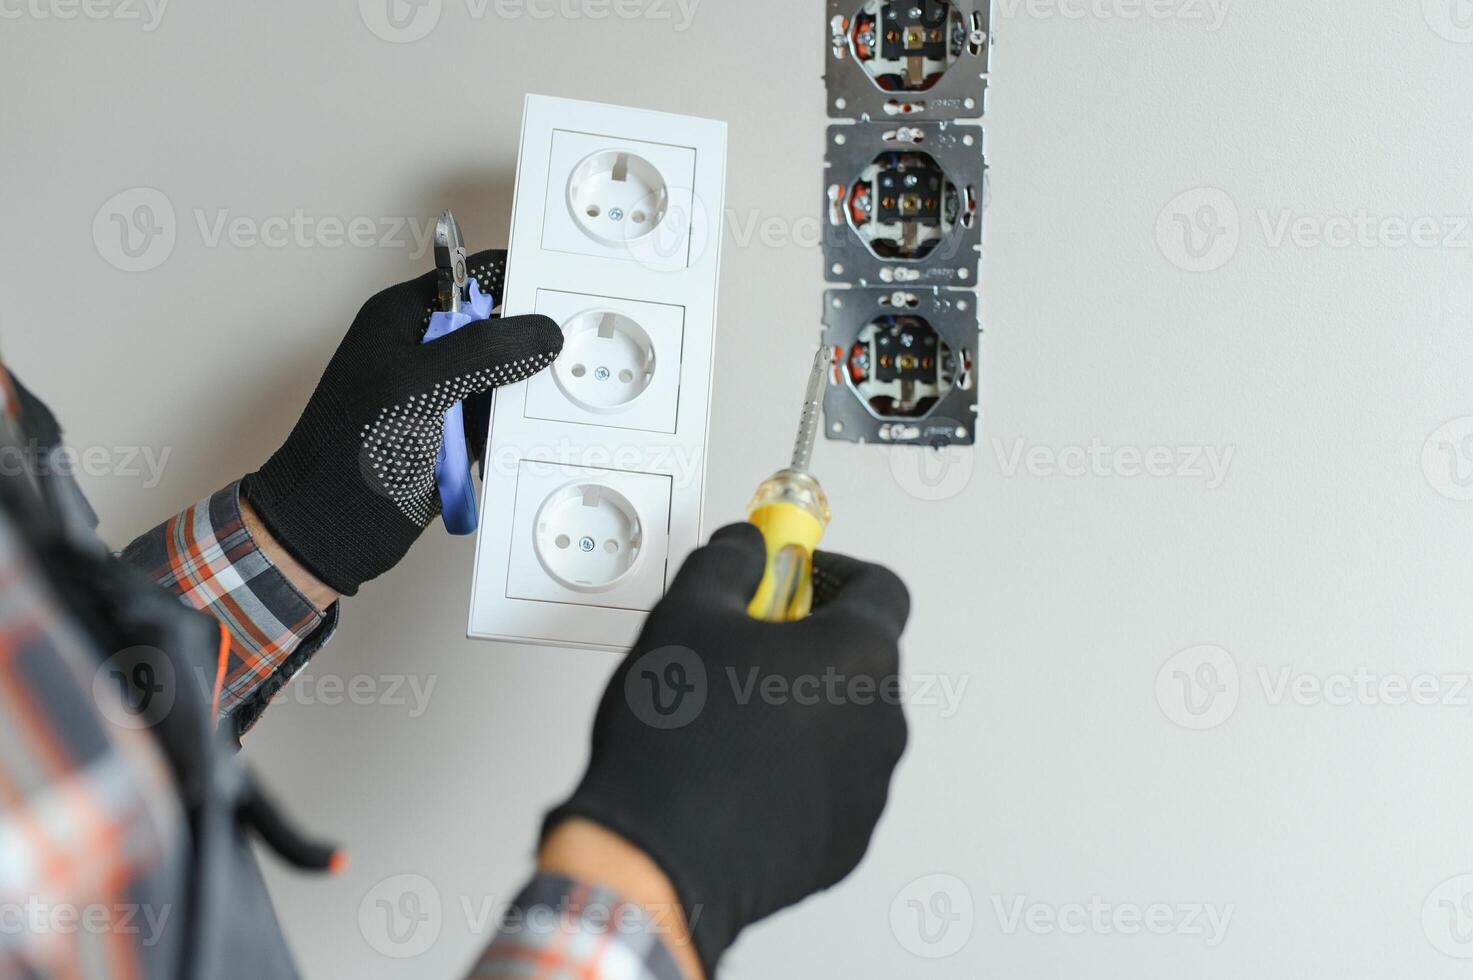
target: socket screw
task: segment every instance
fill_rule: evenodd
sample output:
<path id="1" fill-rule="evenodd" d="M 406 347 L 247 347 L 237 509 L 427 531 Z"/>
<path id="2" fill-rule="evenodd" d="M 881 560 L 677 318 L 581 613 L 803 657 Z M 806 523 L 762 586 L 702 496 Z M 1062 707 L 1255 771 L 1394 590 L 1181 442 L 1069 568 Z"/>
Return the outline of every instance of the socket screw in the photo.
<path id="1" fill-rule="evenodd" d="M 905 178 L 905 185 L 908 187 L 915 187 L 918 183 L 918 177 L 914 174 L 908 174 Z"/>
<path id="2" fill-rule="evenodd" d="M 579 549 L 586 553 L 594 551 L 595 543 L 591 537 L 581 537 L 578 543 Z"/>
<path id="3" fill-rule="evenodd" d="M 625 215 L 623 209 L 615 207 L 611 209 L 608 213 L 609 218 L 614 222 L 618 222 L 622 221 Z"/>
<path id="4" fill-rule="evenodd" d="M 595 370 L 594 375 L 597 380 L 602 381 L 606 380 L 610 377 L 610 373 L 607 367 L 600 367 Z"/>
<path id="5" fill-rule="evenodd" d="M 909 14 L 911 19 L 918 20 L 922 18 L 924 12 L 921 7 L 915 6 L 910 9 Z"/>

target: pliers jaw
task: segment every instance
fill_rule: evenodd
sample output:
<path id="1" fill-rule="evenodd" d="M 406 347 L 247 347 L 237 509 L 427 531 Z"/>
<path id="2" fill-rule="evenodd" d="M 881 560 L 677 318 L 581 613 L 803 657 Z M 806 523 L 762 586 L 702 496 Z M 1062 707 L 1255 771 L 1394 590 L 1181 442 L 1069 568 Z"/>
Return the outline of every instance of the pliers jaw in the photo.
<path id="1" fill-rule="evenodd" d="M 437 221 L 434 248 L 437 276 L 439 309 L 443 311 L 459 313 L 465 300 L 468 278 L 466 249 L 459 225 L 450 210 L 446 209 Z"/>

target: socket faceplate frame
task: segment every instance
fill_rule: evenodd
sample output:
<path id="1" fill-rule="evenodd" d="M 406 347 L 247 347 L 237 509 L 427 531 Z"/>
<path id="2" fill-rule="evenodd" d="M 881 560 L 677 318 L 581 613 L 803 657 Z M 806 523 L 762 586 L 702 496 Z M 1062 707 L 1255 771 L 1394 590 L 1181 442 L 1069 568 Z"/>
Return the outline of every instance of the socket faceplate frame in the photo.
<path id="1" fill-rule="evenodd" d="M 654 371 L 678 372 L 679 390 L 670 432 L 619 426 L 618 410 L 590 419 L 585 412 L 543 413 L 561 418 L 538 418 L 528 413 L 527 381 L 501 389 L 494 398 L 482 494 L 482 514 L 467 632 L 470 637 L 573 648 L 618 650 L 630 647 L 668 578 L 700 540 L 725 183 L 727 128 L 722 122 L 536 95 L 527 97 L 519 156 L 503 316 L 536 311 L 539 293 L 622 298 L 681 311 L 683 325 L 677 351 L 661 350 Z M 638 588 L 638 601 L 610 603 L 609 594 L 576 595 L 526 583 L 548 573 L 530 543 L 533 536 L 517 523 L 540 509 L 524 499 L 518 509 L 519 477 L 528 461 L 614 473 L 613 490 L 628 479 L 669 483 L 669 505 L 664 527 L 654 527 L 660 515 L 639 514 L 644 543 L 637 573 L 640 581 L 658 580 L 660 589 Z M 672 212 L 689 201 L 672 226 L 681 230 L 670 242 L 655 234 L 615 255 L 605 241 L 570 247 L 566 236 L 545 234 L 550 221 L 565 230 L 575 225 L 568 211 L 568 170 L 587 158 L 583 144 L 574 154 L 554 145 L 568 140 L 561 132 L 599 137 L 615 147 L 655 147 L 639 156 L 647 160 L 690 159 L 692 177 L 662 171 L 661 178 L 669 187 Z"/>

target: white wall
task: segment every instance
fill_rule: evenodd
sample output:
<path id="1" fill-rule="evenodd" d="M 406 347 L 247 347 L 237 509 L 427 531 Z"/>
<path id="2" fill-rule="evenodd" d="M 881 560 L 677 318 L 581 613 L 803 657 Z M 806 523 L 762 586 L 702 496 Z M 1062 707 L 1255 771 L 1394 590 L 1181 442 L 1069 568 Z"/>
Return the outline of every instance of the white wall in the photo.
<path id="1" fill-rule="evenodd" d="M 894 564 L 916 593 L 906 671 L 967 684 L 958 711 L 914 705 L 911 743 L 871 856 L 841 889 L 753 930 L 730 957 L 728 977 L 1460 977 L 1434 887 L 1473 868 L 1473 694 L 1438 679 L 1462 706 L 1316 705 L 1275 698 L 1281 675 L 1444 675 L 1473 669 L 1473 523 L 1440 445 L 1429 433 L 1473 413 L 1472 113 L 1473 51 L 1442 4 L 1236 0 L 1217 29 L 1187 0 L 1159 0 L 1182 17 L 1131 19 L 1128 0 L 1064 0 L 1065 7 L 998 0 L 985 287 L 984 445 L 949 473 L 944 501 L 920 500 L 912 457 L 825 443 L 816 462 L 838 514 L 828 543 Z M 285 435 L 361 299 L 428 266 L 403 247 L 210 247 L 199 226 L 226 216 L 430 216 L 451 205 L 475 246 L 504 242 L 522 93 L 530 90 L 724 118 L 731 122 L 730 204 L 707 509 L 718 520 L 739 515 L 752 487 L 786 452 L 796 396 L 817 330 L 822 264 L 812 241 L 822 145 L 822 27 L 817 1 L 700 2 L 689 21 L 499 17 L 471 19 L 465 0 L 448 0 L 428 40 L 392 45 L 368 31 L 356 4 L 172 2 L 152 32 L 135 20 L 38 20 L 66 0 L 1 2 L 0 330 L 7 358 L 61 410 L 76 446 L 166 446 L 172 453 L 157 489 L 125 475 L 85 480 L 115 545 L 259 463 Z M 535 824 L 580 771 L 591 710 L 613 661 L 603 655 L 485 645 L 462 639 L 472 547 L 431 532 L 399 570 L 347 604 L 342 632 L 313 668 L 318 678 L 407 674 L 435 685 L 427 707 L 305 703 L 332 690 L 301 684 L 250 739 L 249 755 L 304 821 L 350 844 L 356 864 L 341 880 L 305 880 L 271 868 L 272 885 L 309 977 L 451 977 L 485 940 L 464 911 L 509 898 L 528 869 Z M 1225 937 L 1057 931 L 1009 924 L 1020 897 L 1060 913 L 1095 896 L 1117 908 L 1204 903 L 1232 914 Z M 359 931 L 358 903 L 381 879 L 406 872 L 427 877 L 445 902 L 439 942 L 412 961 L 381 957 Z M 142 185 L 163 191 L 179 218 L 173 254 L 151 272 L 120 273 L 94 245 L 93 218 L 110 195 Z M 1224 647 L 1239 678 L 1236 710 L 1211 731 L 1185 731 L 1169 671 L 1159 700 L 1156 675 L 1175 653 L 1202 643 Z M 1239 219 L 1240 243 L 1215 272 L 1186 272 L 1168 202 L 1202 186 L 1222 191 Z M 1074 464 L 1096 439 L 1102 446 L 1232 451 L 1227 477 L 1118 475 L 1131 456 L 1101 455 L 1107 475 L 1063 476 L 1026 464 L 1028 452 Z M 920 960 L 905 886 L 931 874 L 973 906 L 971 942 L 949 960 Z M 1314 227 L 1363 211 L 1380 223 L 1382 245 L 1299 245 L 1274 239 L 1282 215 Z M 1398 246 L 1395 221 L 1428 216 L 1447 225 L 1454 242 Z M 1473 446 L 1456 441 L 1463 477 L 1473 468 Z"/>

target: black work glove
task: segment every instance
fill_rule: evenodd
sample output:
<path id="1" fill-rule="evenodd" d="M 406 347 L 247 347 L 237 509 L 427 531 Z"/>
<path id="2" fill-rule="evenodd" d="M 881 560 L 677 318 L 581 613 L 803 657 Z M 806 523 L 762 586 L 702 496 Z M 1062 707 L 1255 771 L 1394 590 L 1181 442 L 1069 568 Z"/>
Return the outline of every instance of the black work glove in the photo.
<path id="1" fill-rule="evenodd" d="M 748 523 L 724 528 L 689 558 L 609 685 L 594 722 L 591 762 L 576 792 L 544 820 L 544 836 L 569 817 L 588 818 L 623 837 L 650 856 L 668 875 L 691 920 L 694 942 L 708 975 L 742 928 L 845 878 L 862 859 L 886 802 L 890 779 L 908 738 L 898 694 L 898 642 L 910 610 L 904 585 L 885 568 L 822 552 L 815 558 L 816 611 L 798 623 L 774 624 L 752 620 L 745 609 L 764 572 L 765 550 L 760 532 Z M 786 695 L 773 696 L 773 678 L 781 678 Z M 826 688 L 828 673 L 840 680 Z"/>
<path id="2" fill-rule="evenodd" d="M 458 400 L 530 377 L 550 364 L 561 350 L 563 335 L 551 318 L 535 315 L 475 322 L 424 346 L 420 342 L 436 303 L 436 275 L 431 273 L 376 294 L 364 305 L 328 366 L 303 415 L 286 442 L 259 471 L 245 478 L 242 490 L 269 530 L 298 561 L 336 592 L 348 595 L 397 564 L 441 509 L 433 465 L 441 443 L 444 412 Z M 503 252 L 483 252 L 469 258 L 470 273 L 483 283 L 494 277 Z"/>

